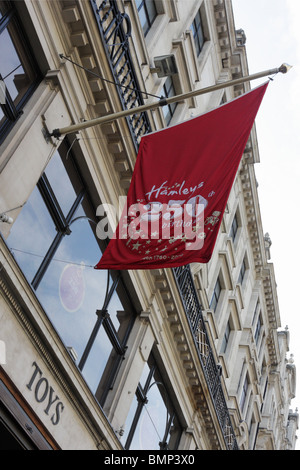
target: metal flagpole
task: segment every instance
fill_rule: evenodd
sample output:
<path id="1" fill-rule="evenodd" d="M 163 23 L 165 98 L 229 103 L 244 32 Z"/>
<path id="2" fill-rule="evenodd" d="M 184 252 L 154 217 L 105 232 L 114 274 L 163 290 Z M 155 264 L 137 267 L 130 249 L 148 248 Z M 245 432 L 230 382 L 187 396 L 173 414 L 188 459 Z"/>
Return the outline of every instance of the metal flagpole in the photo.
<path id="1" fill-rule="evenodd" d="M 127 116 L 139 113 L 167 105 L 176 102 L 180 101 L 228 87 L 233 86 L 267 76 L 276 74 L 280 72 L 284 74 L 288 72 L 291 67 L 287 64 L 284 63 L 278 68 L 268 70 L 244 77 L 197 90 L 167 98 L 163 98 L 156 102 L 150 103 L 133 108 L 96 118 L 78 124 L 72 125 L 58 129 L 54 129 L 48 136 L 57 138 L 61 136 L 82 130 L 91 127 L 116 120 Z"/>

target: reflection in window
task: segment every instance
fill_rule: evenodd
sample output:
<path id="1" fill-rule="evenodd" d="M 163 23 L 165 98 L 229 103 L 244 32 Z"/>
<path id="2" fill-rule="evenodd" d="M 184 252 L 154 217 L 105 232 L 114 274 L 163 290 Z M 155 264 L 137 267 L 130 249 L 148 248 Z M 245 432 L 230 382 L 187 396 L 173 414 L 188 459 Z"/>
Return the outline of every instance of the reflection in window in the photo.
<path id="1" fill-rule="evenodd" d="M 1 99 L 0 124 L 0 138 L 4 139 L 4 134 L 11 126 L 13 122 L 17 120 L 26 101 L 40 80 L 40 75 L 36 64 L 33 57 L 30 53 L 30 49 L 22 30 L 15 8 L 14 2 L 0 0 L 0 10 L 1 14 L 0 21 L 0 48 L 1 52 L 0 73 L 0 78 L 6 92 L 5 99 Z"/>
<path id="2" fill-rule="evenodd" d="M 199 56 L 202 49 L 205 41 L 202 22 L 201 15 L 199 10 L 194 19 L 193 24 L 192 22 L 191 28 L 193 35 L 196 51 L 197 56 Z"/>
<path id="3" fill-rule="evenodd" d="M 238 229 L 238 221 L 237 216 L 235 213 L 233 220 L 230 230 L 229 235 L 232 239 L 233 243 L 235 239 Z"/>
<path id="4" fill-rule="evenodd" d="M 155 0 L 136 0 L 136 5 L 137 7 L 140 20 L 143 30 L 145 36 L 146 36 L 150 29 L 157 15 L 156 5 L 155 4 Z"/>
<path id="5" fill-rule="evenodd" d="M 240 407 L 243 412 L 245 406 L 246 400 L 249 384 L 249 380 L 247 374 L 246 376 L 243 385 L 240 400 Z"/>
<path id="6" fill-rule="evenodd" d="M 172 78 L 173 77 L 167 77 L 165 83 L 161 92 L 161 97 L 163 97 L 168 98 L 176 95 L 175 88 Z M 174 114 L 177 104 L 176 102 L 165 106 L 162 108 L 166 123 L 167 127 L 169 125 Z"/>
<path id="7" fill-rule="evenodd" d="M 228 320 L 225 331 L 222 343 L 220 353 L 224 353 L 226 352 L 229 341 L 229 339 L 231 331 L 230 324 Z"/>
<path id="8" fill-rule="evenodd" d="M 127 419 L 125 430 L 122 440 L 124 440 L 126 449 L 135 450 L 174 450 L 178 448 L 180 438 L 182 430 L 177 416 L 175 412 L 168 392 L 154 359 L 151 355 L 144 369 L 141 380 L 136 391 L 136 395 Z"/>
<path id="9" fill-rule="evenodd" d="M 55 196 L 58 201 L 64 215 L 66 217 L 70 210 L 77 196 L 83 188 L 82 182 L 81 181 L 76 174 L 75 168 L 71 165 L 68 166 L 68 172 L 72 179 L 64 177 L 65 171 L 64 164 L 58 152 L 56 152 L 50 161 L 45 170 L 45 174 Z M 84 210 L 82 210 L 82 214 L 84 214 Z"/>
<path id="10" fill-rule="evenodd" d="M 87 191 L 79 174 L 68 143 L 64 141 L 55 154 L 11 229 L 7 242 L 11 250 L 45 310 L 49 318 L 66 346 L 76 352 L 79 362 L 79 367 L 100 402 L 104 399 L 117 371 L 117 365 L 124 355 L 128 332 L 134 318 L 134 309 L 130 301 L 122 280 L 116 271 L 111 275 L 105 271 L 93 269 L 102 255 L 95 232 L 96 226 L 95 213 Z M 104 373 L 105 384 L 101 379 Z"/>
<path id="11" fill-rule="evenodd" d="M 42 259 L 44 258 L 51 243 L 57 232 L 53 221 L 49 212 L 45 210 L 45 205 L 41 195 L 37 187 L 33 191 L 29 199 L 23 208 L 12 228 L 8 240 L 9 245 L 14 248 L 13 253 L 20 265 L 27 279 L 31 282 L 39 267 Z"/>
<path id="12" fill-rule="evenodd" d="M 216 310 L 217 305 L 221 294 L 221 285 L 219 277 L 218 277 L 216 282 L 211 300 L 209 305 L 210 309 L 215 310 Z"/>
<path id="13" fill-rule="evenodd" d="M 246 270 L 246 263 L 244 258 L 243 260 L 239 274 L 238 278 L 238 282 L 241 286 L 242 284 L 245 276 Z"/>
<path id="14" fill-rule="evenodd" d="M 258 313 L 259 315 L 260 309 L 260 303 L 258 299 L 256 305 L 252 320 L 252 326 L 254 325 L 257 318 Z"/>
<path id="15" fill-rule="evenodd" d="M 262 328 L 262 319 L 260 314 L 257 321 L 256 329 L 255 330 L 255 334 L 254 336 L 256 345 L 258 345 L 258 340 L 259 342 L 260 335 Z"/>

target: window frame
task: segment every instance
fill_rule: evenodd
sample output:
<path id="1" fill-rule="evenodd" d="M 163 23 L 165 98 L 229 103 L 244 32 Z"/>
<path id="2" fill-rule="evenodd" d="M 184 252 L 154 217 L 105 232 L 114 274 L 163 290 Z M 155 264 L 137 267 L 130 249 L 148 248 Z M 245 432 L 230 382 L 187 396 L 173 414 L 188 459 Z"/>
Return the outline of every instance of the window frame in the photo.
<path id="1" fill-rule="evenodd" d="M 199 9 L 193 20 L 192 24 L 191 25 L 191 29 L 194 41 L 196 52 L 196 56 L 199 57 L 203 49 L 204 44 L 206 40 L 204 30 L 201 9 Z"/>
<path id="2" fill-rule="evenodd" d="M 235 242 L 239 226 L 237 214 L 236 212 L 233 218 L 231 226 L 229 232 L 229 237 L 233 238 L 232 239 L 232 242 Z"/>
<path id="3" fill-rule="evenodd" d="M 158 15 L 158 11 L 155 2 L 155 0 L 135 0 L 136 6 L 140 20 L 142 29 L 144 34 L 144 37 L 146 37 L 151 28 L 155 21 Z M 148 6 L 149 1 L 154 8 L 154 16 L 152 13 L 148 7 Z M 143 12 L 145 17 L 145 23 L 142 23 L 141 18 L 141 12 Z"/>
<path id="4" fill-rule="evenodd" d="M 248 391 L 250 383 L 249 381 L 248 374 L 246 373 L 241 391 L 241 397 L 240 395 L 239 405 L 242 412 L 244 412 L 247 399 Z"/>
<path id="5" fill-rule="evenodd" d="M 258 346 L 259 340 L 261 335 L 263 324 L 261 312 L 260 312 L 258 316 L 255 328 L 254 337 L 255 342 L 256 346 Z"/>
<path id="6" fill-rule="evenodd" d="M 176 96 L 176 88 L 173 78 L 172 80 L 172 76 L 168 76 L 165 81 L 163 87 L 161 91 L 161 97 L 168 98 L 175 96 Z M 166 106 L 163 107 L 162 111 L 167 127 L 170 124 L 173 118 L 176 111 L 178 104 L 177 102 L 166 105 Z"/>
<path id="7" fill-rule="evenodd" d="M 0 19 L 0 35 L 6 30 L 8 31 L 9 26 L 14 26 L 14 30 L 17 31 L 17 39 L 23 52 L 22 55 L 24 62 L 20 61 L 20 65 L 24 66 L 33 76 L 23 94 L 18 94 L 14 100 L 11 96 L 7 86 L 3 87 L 3 96 L 5 93 L 5 102 L 0 104 L 3 116 L 0 120 L 0 144 L 4 141 L 10 131 L 23 113 L 23 108 L 36 89 L 43 77 L 34 55 L 33 51 L 19 17 L 15 4 L 9 0 L 0 2 L 7 7 Z M 5 80 L 8 76 L 2 77 L 0 68 L 0 81 L 5 84 Z M 19 58 L 20 56 L 20 52 L 12 41 L 12 44 Z M 15 71 L 12 70 L 9 75 Z M 8 33 L 11 38 L 9 31 Z"/>
<path id="8" fill-rule="evenodd" d="M 64 236 L 71 233 L 69 226 L 75 213 L 82 201 L 86 193 L 84 189 L 78 194 L 69 212 L 66 217 L 64 215 L 60 205 L 56 198 L 48 179 L 44 172 L 37 184 L 39 191 L 50 214 L 56 228 L 57 234 L 54 239 L 47 252 L 31 283 L 34 290 L 37 289 L 59 246 Z"/>
<path id="9" fill-rule="evenodd" d="M 231 331 L 232 331 L 230 323 L 230 322 L 228 319 L 224 333 L 220 350 L 220 354 L 225 354 L 229 343 Z"/>
<path id="10" fill-rule="evenodd" d="M 100 329 L 105 332 L 111 348 L 107 361 L 104 365 L 103 372 L 97 381 L 95 394 L 102 407 L 109 392 L 112 388 L 126 351 L 126 344 L 132 327 L 137 315 L 136 309 L 127 290 L 125 283 L 119 271 L 111 273 L 107 270 L 107 284 L 104 302 L 96 312 L 96 320 L 92 329 L 87 335 L 87 339 L 83 344 L 83 352 L 78 362 L 78 368 L 84 374 L 84 369 Z M 87 216 L 82 216 L 88 220 L 100 249 L 103 242 L 96 237 L 96 226 L 97 222 L 95 218 L 96 213 L 85 182 L 81 176 L 72 147 L 67 136 L 57 150 L 59 156 L 63 155 L 67 164 L 66 172 L 72 184 L 74 191 L 74 201 L 70 201 L 71 207 L 64 212 L 47 176 L 47 166 L 36 186 L 40 194 L 44 210 L 49 214 L 56 230 L 56 234 L 37 269 L 33 278 L 27 279 L 33 290 L 37 290 L 49 267 L 54 260 L 55 254 L 62 242 L 72 231 L 70 227 L 74 214 L 82 203 L 84 212 Z M 111 300 L 114 294 L 121 292 L 123 302 L 126 306 L 126 310 L 129 314 L 120 336 L 114 325 L 112 318 L 109 313 Z M 53 322 L 50 313 L 45 309 L 46 314 L 64 343 L 63 336 Z M 7 242 L 12 252 L 18 247 L 10 247 L 9 236 Z M 105 386 L 102 379 L 105 373 Z M 84 197 L 87 202 L 82 202 Z M 38 299 L 40 294 L 36 293 Z"/>
<path id="11" fill-rule="evenodd" d="M 222 288 L 220 277 L 221 276 L 218 276 L 216 281 L 209 305 L 209 308 L 214 311 L 216 311 L 217 306 L 221 296 Z"/>
<path id="12" fill-rule="evenodd" d="M 147 396 L 153 384 L 156 384 L 164 401 L 163 395 L 160 389 L 164 390 L 164 394 L 168 404 L 165 403 L 168 414 L 166 422 L 165 433 L 162 442 L 158 443 L 161 450 L 176 450 L 178 448 L 182 433 L 182 428 L 174 406 L 170 399 L 170 395 L 163 379 L 163 376 L 152 353 L 151 352 L 148 361 L 149 370 L 144 386 L 139 382 L 136 392 L 137 405 L 127 438 L 124 448 L 129 451 L 140 419 L 145 406 L 148 402 Z M 168 449 L 168 443 L 166 440 L 169 435 L 174 419 L 176 419 L 180 427 L 174 449 Z M 153 382 L 152 381 L 155 374 L 159 379 Z"/>
<path id="13" fill-rule="evenodd" d="M 244 258 L 241 265 L 237 282 L 238 283 L 242 286 L 243 282 L 244 281 L 247 268 L 247 264 L 245 258 Z"/>

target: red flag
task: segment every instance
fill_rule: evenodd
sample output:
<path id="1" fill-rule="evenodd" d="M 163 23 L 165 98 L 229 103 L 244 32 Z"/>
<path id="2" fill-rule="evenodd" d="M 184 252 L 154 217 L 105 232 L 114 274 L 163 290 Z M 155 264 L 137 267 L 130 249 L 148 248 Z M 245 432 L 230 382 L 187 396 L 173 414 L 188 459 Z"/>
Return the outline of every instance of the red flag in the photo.
<path id="1" fill-rule="evenodd" d="M 115 233 L 95 269 L 155 269 L 181 266 L 194 262 L 206 263 L 210 260 L 229 195 L 248 139 L 258 110 L 268 85 L 266 83 L 212 111 L 177 125 L 146 135 L 142 137 L 136 163 L 127 197 L 127 205 L 124 210 Z"/>

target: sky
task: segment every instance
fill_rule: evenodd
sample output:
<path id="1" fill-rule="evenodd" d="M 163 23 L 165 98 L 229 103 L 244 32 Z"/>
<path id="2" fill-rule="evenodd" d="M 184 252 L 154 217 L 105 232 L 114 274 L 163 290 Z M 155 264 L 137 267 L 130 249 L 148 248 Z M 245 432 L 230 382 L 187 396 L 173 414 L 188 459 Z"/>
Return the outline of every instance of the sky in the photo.
<path id="1" fill-rule="evenodd" d="M 292 400 L 291 409 L 300 408 L 300 306 L 298 302 L 300 255 L 297 234 L 300 227 L 299 218 L 300 186 L 300 161 L 299 157 L 300 137 L 300 0 L 232 0 L 236 29 L 244 29 L 247 38 L 246 47 L 250 74 L 278 67 L 284 62 L 294 66 L 287 74 L 278 74 L 270 83 L 256 119 L 256 124 L 260 161 L 255 167 L 264 233 L 268 232 L 272 241 L 270 262 L 274 264 L 282 330 L 288 325 L 290 333 L 290 349 L 288 356 L 293 353 L 296 367 L 297 385 L 296 398 Z M 265 78 L 251 82 L 251 89 L 266 81 Z"/>

